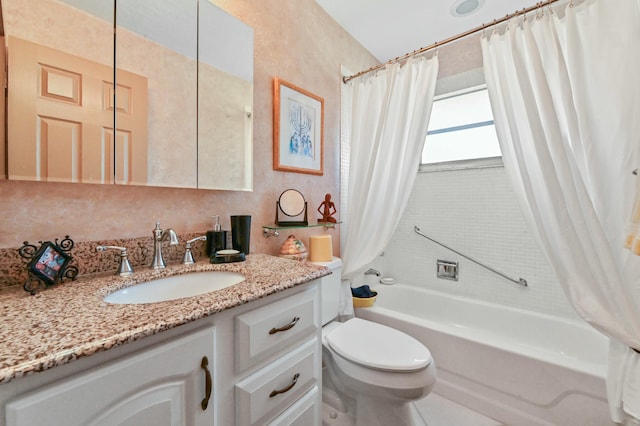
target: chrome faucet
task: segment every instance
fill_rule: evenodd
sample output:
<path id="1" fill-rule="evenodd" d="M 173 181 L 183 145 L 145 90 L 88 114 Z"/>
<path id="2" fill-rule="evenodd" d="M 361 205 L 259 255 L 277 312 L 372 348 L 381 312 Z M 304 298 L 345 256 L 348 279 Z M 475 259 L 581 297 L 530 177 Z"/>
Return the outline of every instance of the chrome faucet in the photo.
<path id="1" fill-rule="evenodd" d="M 166 267 L 163 257 L 162 252 L 162 242 L 169 240 L 169 244 L 172 246 L 178 244 L 178 239 L 176 234 L 173 229 L 168 229 L 164 230 L 160 228 L 160 222 L 156 222 L 156 227 L 152 232 L 152 236 L 154 245 L 154 249 L 153 260 L 151 266 L 152 269 L 162 269 Z"/>
<path id="2" fill-rule="evenodd" d="M 364 272 L 364 276 L 369 275 L 381 276 L 381 274 L 379 271 L 372 268 L 369 268 L 368 270 Z"/>

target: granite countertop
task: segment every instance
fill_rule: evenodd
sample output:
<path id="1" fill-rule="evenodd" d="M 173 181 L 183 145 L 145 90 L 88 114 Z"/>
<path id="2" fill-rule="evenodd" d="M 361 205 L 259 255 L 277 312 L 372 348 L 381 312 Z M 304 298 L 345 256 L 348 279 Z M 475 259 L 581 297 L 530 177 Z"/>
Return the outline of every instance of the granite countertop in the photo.
<path id="1" fill-rule="evenodd" d="M 260 254 L 252 254 L 243 262 L 223 264 L 211 264 L 205 260 L 192 265 L 171 265 L 162 270 L 141 269 L 129 277 L 107 276 L 86 276 L 73 281 L 65 281 L 32 296 L 21 288 L 14 288 L 0 292 L 0 334 L 3 340 L 0 350 L 0 385 L 27 374 L 49 369 L 76 359 L 179 326 L 284 290 L 329 274 L 329 269 L 312 264 Z M 198 296 L 152 304 L 118 305 L 105 303 L 102 299 L 106 294 L 124 287 L 158 278 L 193 272 L 212 270 L 238 272 L 247 279 L 236 285 Z"/>

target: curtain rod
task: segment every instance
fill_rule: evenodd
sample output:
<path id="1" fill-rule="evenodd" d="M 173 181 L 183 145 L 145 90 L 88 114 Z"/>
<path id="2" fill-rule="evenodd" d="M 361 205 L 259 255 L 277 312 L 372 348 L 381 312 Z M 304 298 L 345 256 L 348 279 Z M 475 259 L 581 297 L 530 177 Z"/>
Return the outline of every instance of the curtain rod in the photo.
<path id="1" fill-rule="evenodd" d="M 396 58 L 375 66 L 350 76 L 344 76 L 342 81 L 346 84 L 351 80 L 373 71 L 375 71 L 395 62 L 399 62 L 414 56 L 421 54 L 438 47 L 460 39 L 504 22 L 512 18 L 525 14 L 552 4 L 561 0 L 548 0 L 546 1 L 538 2 L 536 5 L 508 14 L 504 17 L 499 19 L 494 19 L 491 23 L 482 25 L 439 42 L 434 43 L 426 47 L 421 48 Z M 573 0 L 570 0 L 569 4 L 573 5 Z"/>

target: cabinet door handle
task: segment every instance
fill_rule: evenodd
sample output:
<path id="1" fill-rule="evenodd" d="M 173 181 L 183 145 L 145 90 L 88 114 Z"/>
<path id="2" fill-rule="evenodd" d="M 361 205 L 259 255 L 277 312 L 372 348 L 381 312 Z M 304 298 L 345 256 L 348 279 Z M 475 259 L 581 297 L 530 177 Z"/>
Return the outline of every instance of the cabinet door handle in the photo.
<path id="1" fill-rule="evenodd" d="M 276 390 L 272 390 L 269 396 L 270 398 L 280 394 L 285 393 L 292 389 L 295 386 L 300 375 L 299 373 L 296 373 L 293 378 L 291 384 L 286 387 L 282 389 Z"/>
<path id="2" fill-rule="evenodd" d="M 269 332 L 270 335 L 275 334 L 278 332 L 285 331 L 290 329 L 296 325 L 296 323 L 301 319 L 297 316 L 293 318 L 293 319 L 290 323 L 282 327 L 278 328 L 272 328 Z"/>
<path id="3" fill-rule="evenodd" d="M 201 407 L 203 411 L 207 409 L 212 390 L 212 380 L 210 371 L 208 368 L 208 358 L 204 355 L 201 362 L 201 367 L 205 373 L 205 396 L 201 403 Z"/>

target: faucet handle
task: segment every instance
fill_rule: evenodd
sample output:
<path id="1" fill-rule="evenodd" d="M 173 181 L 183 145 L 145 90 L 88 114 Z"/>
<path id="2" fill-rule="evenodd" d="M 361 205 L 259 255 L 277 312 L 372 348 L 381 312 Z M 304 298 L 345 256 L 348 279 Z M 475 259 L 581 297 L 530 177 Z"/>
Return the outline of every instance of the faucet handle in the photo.
<path id="1" fill-rule="evenodd" d="M 120 264 L 116 275 L 124 276 L 128 276 L 133 274 L 133 269 L 129 261 L 128 256 L 128 252 L 126 247 L 114 246 L 100 246 L 96 246 L 96 252 L 103 252 L 110 249 L 115 250 L 120 250 Z"/>
<path id="2" fill-rule="evenodd" d="M 191 251 L 191 244 L 197 241 L 203 241 L 207 239 L 206 235 L 202 236 L 200 236 L 187 241 L 185 244 L 186 251 L 185 252 L 182 263 L 186 265 L 190 264 L 194 264 L 195 262 L 193 255 Z"/>

